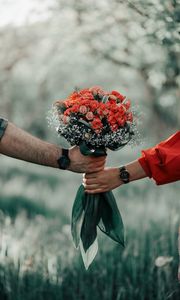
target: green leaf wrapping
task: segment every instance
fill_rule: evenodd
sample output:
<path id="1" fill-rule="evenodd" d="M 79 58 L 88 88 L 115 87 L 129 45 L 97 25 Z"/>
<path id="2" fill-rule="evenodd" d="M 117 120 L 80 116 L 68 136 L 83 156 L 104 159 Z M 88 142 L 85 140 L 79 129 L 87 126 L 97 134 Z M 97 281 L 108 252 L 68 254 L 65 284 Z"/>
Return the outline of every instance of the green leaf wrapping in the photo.
<path id="1" fill-rule="evenodd" d="M 97 225 L 99 229 L 112 239 L 117 242 L 124 246 L 124 228 L 121 216 L 117 206 L 116 201 L 112 192 L 109 192 L 92 195 L 85 193 L 83 185 L 81 185 L 77 193 L 73 207 L 72 214 L 72 223 L 71 225 L 73 240 L 77 248 L 79 246 L 80 238 L 81 238 L 85 253 L 88 248 L 92 245 L 95 240 L 97 236 Z M 81 228 L 79 235 L 77 228 L 77 223 L 81 217 L 84 211 L 84 217 Z"/>
<path id="2" fill-rule="evenodd" d="M 83 245 L 85 252 L 86 252 L 88 248 L 92 245 L 95 240 L 97 236 L 97 227 L 100 219 L 100 215 L 101 213 L 99 208 L 100 208 L 99 204 L 100 198 L 98 194 L 95 195 L 85 194 L 84 209 L 84 219 L 81 230 L 81 234 L 80 234 Z"/>
<path id="3" fill-rule="evenodd" d="M 117 206 L 115 198 L 111 190 L 110 192 L 101 193 L 101 217 L 100 222 L 98 225 L 101 231 L 108 235 L 110 238 L 124 246 L 124 227 L 121 215 Z"/>
<path id="4" fill-rule="evenodd" d="M 76 248 L 78 248 L 80 240 L 80 236 L 79 235 L 77 226 L 77 222 L 80 221 L 83 211 L 83 203 L 85 200 L 85 196 L 84 189 L 83 185 L 81 185 L 78 190 L 76 196 L 73 206 L 72 210 L 71 227 L 71 231 L 74 243 Z"/>

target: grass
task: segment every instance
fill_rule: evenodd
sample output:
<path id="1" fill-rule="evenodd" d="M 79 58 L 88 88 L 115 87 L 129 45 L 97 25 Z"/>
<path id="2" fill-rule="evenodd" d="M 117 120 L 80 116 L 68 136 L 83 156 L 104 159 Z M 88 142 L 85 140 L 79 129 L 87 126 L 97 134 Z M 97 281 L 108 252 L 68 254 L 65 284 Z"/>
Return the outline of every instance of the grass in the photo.
<path id="1" fill-rule="evenodd" d="M 6 215 L 10 216 L 12 220 L 16 220 L 15 219 L 22 210 L 26 212 L 27 218 L 33 218 L 37 215 L 41 215 L 47 218 L 51 218 L 57 216 L 58 212 L 55 210 L 50 209 L 46 206 L 39 203 L 35 203 L 29 198 L 22 196 L 3 196 L 0 201 L 0 210 Z"/>
<path id="2" fill-rule="evenodd" d="M 126 231 L 126 247 L 123 249 L 99 233 L 100 239 L 99 253 L 87 272 L 85 270 L 79 253 L 73 248 L 70 233 L 69 218 L 62 208 L 66 206 L 67 197 L 63 200 L 64 194 L 60 194 L 61 189 L 68 190 L 68 186 L 59 187 L 59 176 L 52 177 L 49 185 L 48 175 L 36 172 L 33 177 L 33 169 L 25 173 L 20 168 L 17 172 L 14 166 L 12 171 L 4 169 L 0 181 L 1 187 L 8 180 L 13 183 L 13 194 L 9 189 L 9 184 L 0 194 L 0 300 L 7 300 L 97 300 L 101 299 L 106 300 L 180 300 L 180 285 L 177 280 L 178 259 L 177 238 L 179 219 L 178 213 L 179 209 L 178 186 L 174 185 L 157 188 L 146 182 L 140 184 L 132 184 L 128 189 L 124 187 L 116 194 L 125 225 Z M 158 256 L 166 256 L 174 258 L 171 262 L 161 267 L 156 266 L 155 261 Z M 46 187 L 44 195 L 45 199 L 36 201 L 38 194 L 33 192 L 38 188 L 44 186 L 45 183 Z M 53 209 L 49 204 L 49 196 L 52 192 L 55 201 Z M 30 186 L 29 190 L 24 189 L 24 182 Z M 14 193 L 16 184 L 18 188 L 18 195 Z M 59 196 L 62 202 L 61 210 L 59 204 Z"/>
<path id="3" fill-rule="evenodd" d="M 88 272 L 84 270 L 80 257 L 76 257 L 73 262 L 62 268 L 63 263 L 60 258 L 57 264 L 57 268 L 56 275 L 51 275 L 48 271 L 45 261 L 45 256 L 41 263 L 28 268 L 22 272 L 20 262 L 18 267 L 11 262 L 0 268 L 1 295 L 1 299 L 17 300 L 52 299 L 68 299 L 72 300 L 79 299 L 89 300 L 93 299 L 97 300 L 101 299 L 106 300 L 137 300 L 163 300 L 168 299 L 179 300 L 180 290 L 180 286 L 177 281 L 177 264 L 178 260 L 177 253 L 174 243 L 177 237 L 176 232 L 177 226 L 174 227 L 174 234 L 171 238 L 170 232 L 171 228 L 168 226 L 162 228 L 161 224 L 150 224 L 148 229 L 144 231 L 139 236 L 139 231 L 129 229 L 127 238 L 129 239 L 128 246 L 123 250 L 118 246 L 109 251 L 103 250 L 102 246 L 97 259 L 90 268 Z M 166 243 L 167 253 L 175 259 L 171 263 L 161 268 L 155 266 L 155 259 L 159 253 L 161 253 Z M 100 244 L 103 246 L 103 239 Z"/>

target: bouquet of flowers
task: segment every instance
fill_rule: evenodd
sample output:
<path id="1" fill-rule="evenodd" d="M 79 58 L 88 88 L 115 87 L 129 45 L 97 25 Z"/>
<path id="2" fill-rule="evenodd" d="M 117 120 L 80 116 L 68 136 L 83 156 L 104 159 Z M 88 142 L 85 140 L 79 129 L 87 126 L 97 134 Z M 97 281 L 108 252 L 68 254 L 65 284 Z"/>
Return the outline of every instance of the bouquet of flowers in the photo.
<path id="1" fill-rule="evenodd" d="M 57 123 L 57 132 L 68 141 L 71 146 L 79 146 L 80 150 L 83 155 L 90 155 L 99 156 L 106 155 L 106 149 L 117 150 L 126 145 L 131 140 L 134 135 L 135 123 L 134 123 L 130 100 L 120 93 L 116 91 L 106 92 L 99 87 L 95 87 L 74 91 L 67 99 L 56 101 L 54 105 L 54 113 Z M 122 219 L 112 192 L 111 191 L 92 195 L 85 193 L 83 185 L 81 185 L 77 193 L 72 210 L 72 219 L 71 228 L 73 240 L 77 249 L 79 246 L 86 269 L 87 269 L 93 260 L 98 250 L 97 233 L 97 227 L 112 239 L 124 246 L 124 231 Z"/>

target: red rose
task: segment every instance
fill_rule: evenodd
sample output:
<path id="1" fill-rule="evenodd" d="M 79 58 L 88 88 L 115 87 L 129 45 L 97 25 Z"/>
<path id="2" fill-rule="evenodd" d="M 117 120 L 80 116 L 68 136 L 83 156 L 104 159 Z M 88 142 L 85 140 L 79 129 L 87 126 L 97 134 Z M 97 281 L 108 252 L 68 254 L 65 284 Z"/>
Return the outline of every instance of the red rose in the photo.
<path id="1" fill-rule="evenodd" d="M 114 115 L 110 115 L 108 118 L 108 121 L 110 125 L 112 125 L 116 124 L 116 119 Z"/>
<path id="2" fill-rule="evenodd" d="M 89 104 L 92 111 L 93 112 L 99 107 L 99 103 L 97 101 L 93 101 Z"/>
<path id="3" fill-rule="evenodd" d="M 112 91 L 111 94 L 112 95 L 116 96 L 121 102 L 126 98 L 125 96 L 116 91 Z"/>
<path id="4" fill-rule="evenodd" d="M 121 117 L 117 119 L 118 125 L 122 127 L 124 126 L 126 120 L 124 120 L 126 119 Z"/>
<path id="5" fill-rule="evenodd" d="M 78 92 L 74 92 L 71 94 L 70 95 L 68 98 L 74 100 L 78 98 L 79 96 Z"/>
<path id="6" fill-rule="evenodd" d="M 91 122 L 92 128 L 95 130 L 104 128 L 103 127 L 103 125 L 100 119 L 98 118 L 94 118 L 95 119 Z"/>
<path id="7" fill-rule="evenodd" d="M 68 108 L 64 113 L 65 116 L 69 116 L 71 112 L 71 108 Z"/>
<path id="8" fill-rule="evenodd" d="M 79 110 L 79 105 L 78 104 L 74 104 L 71 108 L 71 112 L 77 113 Z"/>
<path id="9" fill-rule="evenodd" d="M 111 105 L 112 104 L 116 105 L 117 103 L 117 97 L 113 95 L 111 95 L 108 97 L 108 101 Z"/>
<path id="10" fill-rule="evenodd" d="M 128 100 L 123 104 L 125 107 L 127 111 L 129 109 L 131 105 L 131 102 L 132 101 Z"/>
<path id="11" fill-rule="evenodd" d="M 104 115 L 103 111 L 100 107 L 97 109 L 97 113 L 99 117 L 103 117 Z"/>
<path id="12" fill-rule="evenodd" d="M 89 100 L 93 100 L 94 98 L 92 92 L 88 89 L 84 89 L 79 92 L 79 97 L 83 98 L 81 99 L 83 100 L 87 100 L 85 99 Z"/>
<path id="13" fill-rule="evenodd" d="M 130 112 L 126 114 L 127 120 L 127 121 L 132 122 L 133 120 L 133 116 L 132 112 Z"/>
<path id="14" fill-rule="evenodd" d="M 123 116 L 126 112 L 126 108 L 122 105 L 118 107 L 118 112 L 116 113 Z"/>
<path id="15" fill-rule="evenodd" d="M 109 101 L 108 106 L 109 110 L 114 113 L 117 112 L 119 107 L 114 103 L 110 103 Z"/>
<path id="16" fill-rule="evenodd" d="M 111 130 L 113 131 L 117 131 L 118 130 L 118 126 L 119 125 L 115 124 L 111 126 Z"/>

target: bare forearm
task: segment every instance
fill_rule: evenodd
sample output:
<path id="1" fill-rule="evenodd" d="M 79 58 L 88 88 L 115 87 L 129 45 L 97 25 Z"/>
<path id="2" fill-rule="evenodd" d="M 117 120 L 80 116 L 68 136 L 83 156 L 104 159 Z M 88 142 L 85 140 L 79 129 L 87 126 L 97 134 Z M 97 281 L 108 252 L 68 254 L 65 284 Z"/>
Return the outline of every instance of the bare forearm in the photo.
<path id="1" fill-rule="evenodd" d="M 0 141 L 0 153 L 11 157 L 41 165 L 50 166 L 48 167 L 60 168 L 58 160 L 62 154 L 62 149 L 54 144 L 51 144 L 35 137 L 21 129 L 9 122 L 7 127 Z M 69 151 L 70 166 L 66 169 L 77 173 L 96 172 L 101 171 L 104 167 L 105 161 L 105 157 L 96 157 L 85 156 L 81 154 L 78 147 L 72 147 Z"/>
<path id="2" fill-rule="evenodd" d="M 130 162 L 130 163 L 126 165 L 126 169 L 127 169 L 130 175 L 130 176 L 129 180 L 132 181 L 138 180 L 143 178 L 147 177 L 147 175 L 144 170 L 141 166 L 139 162 L 137 161 L 139 160 L 134 160 L 136 161 Z"/>
<path id="3" fill-rule="evenodd" d="M 58 166 L 57 160 L 61 154 L 61 149 L 57 146 L 41 140 L 31 135 L 9 122 L 9 123 L 4 136 L 1 141 L 0 146 L 0 153 L 11 157 L 30 162 L 41 165 L 44 165 L 57 168 Z"/>

